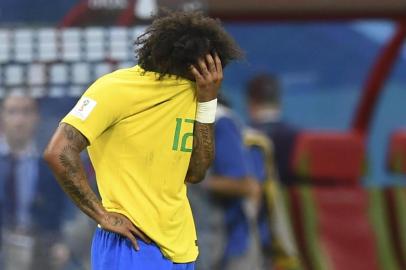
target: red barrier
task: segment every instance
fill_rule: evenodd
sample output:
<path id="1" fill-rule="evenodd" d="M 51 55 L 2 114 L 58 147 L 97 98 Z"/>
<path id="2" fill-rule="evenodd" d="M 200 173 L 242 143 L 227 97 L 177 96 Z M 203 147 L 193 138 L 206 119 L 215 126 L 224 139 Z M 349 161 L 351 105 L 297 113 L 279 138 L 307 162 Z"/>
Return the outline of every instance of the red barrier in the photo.
<path id="1" fill-rule="evenodd" d="M 292 162 L 293 168 L 299 178 L 306 180 L 313 184 L 332 185 L 358 185 L 364 170 L 365 160 L 365 151 L 364 138 L 356 133 L 311 132 L 304 132 L 298 136 Z"/>

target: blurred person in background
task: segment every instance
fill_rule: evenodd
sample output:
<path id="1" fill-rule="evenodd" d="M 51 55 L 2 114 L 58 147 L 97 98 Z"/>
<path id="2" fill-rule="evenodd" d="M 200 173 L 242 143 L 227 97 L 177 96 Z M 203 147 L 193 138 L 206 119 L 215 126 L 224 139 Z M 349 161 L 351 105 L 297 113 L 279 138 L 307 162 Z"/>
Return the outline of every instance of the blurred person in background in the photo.
<path id="1" fill-rule="evenodd" d="M 281 194 L 281 190 L 273 156 L 274 148 L 272 143 L 266 135 L 260 131 L 247 127 L 244 131 L 244 140 L 248 150 L 248 156 L 251 163 L 252 176 L 260 183 L 262 190 L 260 204 L 258 210 L 250 218 L 252 224 L 257 224 L 257 233 L 264 259 L 264 263 L 265 269 L 286 270 L 293 270 L 300 269 L 300 264 L 296 245 L 292 234 L 290 221 L 285 208 L 284 200 Z"/>
<path id="2" fill-rule="evenodd" d="M 280 82 L 275 75 L 267 74 L 259 74 L 250 79 L 247 85 L 247 104 L 250 120 L 253 127 L 265 133 L 271 140 L 274 146 L 274 154 L 277 172 L 281 183 L 285 185 L 290 185 L 296 182 L 295 177 L 291 169 L 291 160 L 298 131 L 295 127 L 284 121 L 281 114 L 281 93 Z"/>
<path id="3" fill-rule="evenodd" d="M 299 269 L 300 265 L 296 244 L 292 235 L 290 222 L 285 208 L 280 185 L 290 185 L 296 183 L 295 177 L 291 169 L 291 158 L 298 131 L 295 127 L 284 121 L 281 114 L 281 89 L 280 82 L 276 76 L 271 74 L 258 74 L 248 81 L 247 88 L 247 105 L 252 128 L 245 130 L 245 140 L 248 148 L 253 170 L 255 176 L 262 184 L 264 195 L 258 216 L 258 230 L 267 268 L 272 266 L 276 269 Z"/>
<path id="4" fill-rule="evenodd" d="M 253 227 L 251 216 L 255 216 L 261 195 L 261 188 L 259 184 L 250 174 L 250 163 L 247 157 L 248 153 L 242 135 L 242 126 L 222 97 L 217 110 L 215 128 L 215 144 L 216 154 L 208 176 L 201 186 L 191 186 L 189 192 L 192 208 L 195 214 L 199 239 L 200 254 L 197 263 L 197 270 L 253 270 L 262 269 L 262 258 L 257 239 L 255 225 Z M 253 206 L 248 209 L 246 203 Z"/>
<path id="5" fill-rule="evenodd" d="M 66 201 L 61 190 L 56 183 L 54 178 L 44 162 L 39 157 L 39 151 L 34 139 L 39 120 L 38 106 L 36 100 L 26 95 L 24 90 L 11 90 L 1 104 L 1 123 L 3 132 L 0 136 L 0 182 L 1 190 L 0 199 L 2 207 L 1 211 L 2 219 L 2 251 L 4 258 L 2 269 L 8 270 L 47 269 L 61 269 L 68 259 L 69 252 L 65 245 L 61 244 L 61 229 Z"/>

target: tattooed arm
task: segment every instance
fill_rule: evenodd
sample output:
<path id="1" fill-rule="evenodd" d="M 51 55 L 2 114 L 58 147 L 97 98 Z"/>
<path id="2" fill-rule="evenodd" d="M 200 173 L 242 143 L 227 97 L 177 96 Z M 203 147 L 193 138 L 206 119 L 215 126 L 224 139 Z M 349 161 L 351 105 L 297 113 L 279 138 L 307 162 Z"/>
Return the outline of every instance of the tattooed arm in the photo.
<path id="1" fill-rule="evenodd" d="M 60 185 L 65 192 L 83 212 L 93 219 L 105 229 L 122 235 L 130 239 L 137 250 L 139 249 L 135 235 L 148 242 L 150 240 L 124 216 L 116 213 L 107 212 L 102 205 L 100 200 L 89 186 L 83 164 L 80 157 L 80 153 L 88 146 L 88 141 L 78 130 L 68 124 L 62 123 L 58 128 L 46 149 L 44 153 L 44 157 L 54 174 Z"/>
<path id="2" fill-rule="evenodd" d="M 193 149 L 189 166 L 186 177 L 186 182 L 193 183 L 197 183 L 201 182 L 204 178 L 207 170 L 211 164 L 214 157 L 214 128 L 213 124 L 203 124 L 195 121 L 194 128 L 194 134 Z"/>
<path id="3" fill-rule="evenodd" d="M 193 183 L 199 183 L 204 179 L 206 171 L 210 166 L 213 160 L 215 151 L 214 142 L 214 124 L 208 124 L 195 121 L 194 128 L 194 138 L 193 149 L 189 166 L 186 178 L 186 182 Z M 195 78 L 196 84 L 197 98 L 198 102 L 206 102 L 217 98 L 218 93 L 223 76 L 221 61 L 217 54 L 212 55 L 208 53 L 203 60 L 203 58 L 198 59 L 198 66 L 191 65 L 191 72 Z"/>

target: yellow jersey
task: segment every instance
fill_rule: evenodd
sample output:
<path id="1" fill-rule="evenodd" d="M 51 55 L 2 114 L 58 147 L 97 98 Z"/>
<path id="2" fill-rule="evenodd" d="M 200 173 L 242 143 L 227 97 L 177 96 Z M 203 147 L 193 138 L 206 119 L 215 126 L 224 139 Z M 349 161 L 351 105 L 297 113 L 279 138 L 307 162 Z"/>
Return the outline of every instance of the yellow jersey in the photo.
<path id="1" fill-rule="evenodd" d="M 189 164 L 193 142 L 193 128 L 196 110 L 195 84 L 191 81 L 170 76 L 158 80 L 159 73 L 145 72 L 139 65 L 131 68 L 119 70 L 101 77 L 86 91 L 73 109 L 62 121 L 78 129 L 89 140 L 88 152 L 95 170 L 97 182 L 103 205 L 107 211 L 121 213 L 127 217 L 159 246 L 165 257 L 177 263 L 185 263 L 194 261 L 198 254 L 195 228 L 191 210 L 186 193 L 185 177 Z"/>

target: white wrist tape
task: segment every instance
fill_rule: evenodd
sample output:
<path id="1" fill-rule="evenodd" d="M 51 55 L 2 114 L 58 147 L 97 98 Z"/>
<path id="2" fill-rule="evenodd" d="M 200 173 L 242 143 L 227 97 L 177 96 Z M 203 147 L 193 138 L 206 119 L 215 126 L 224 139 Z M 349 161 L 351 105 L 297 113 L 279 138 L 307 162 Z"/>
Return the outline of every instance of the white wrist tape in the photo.
<path id="1" fill-rule="evenodd" d="M 196 121 L 202 123 L 214 123 L 215 121 L 216 112 L 217 106 L 217 99 L 216 99 L 206 102 L 198 102 L 197 107 L 196 117 Z"/>

